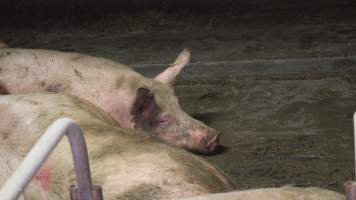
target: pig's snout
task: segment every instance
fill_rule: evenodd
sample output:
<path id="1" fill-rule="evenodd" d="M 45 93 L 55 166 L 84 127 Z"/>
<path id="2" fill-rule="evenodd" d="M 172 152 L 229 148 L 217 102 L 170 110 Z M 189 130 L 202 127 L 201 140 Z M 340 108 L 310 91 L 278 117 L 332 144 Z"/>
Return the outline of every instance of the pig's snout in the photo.
<path id="1" fill-rule="evenodd" d="M 220 133 L 218 132 L 216 132 L 215 136 L 214 136 L 207 142 L 206 147 L 209 153 L 214 152 L 217 148 L 219 145 L 219 141 Z"/>
<path id="2" fill-rule="evenodd" d="M 190 143 L 191 151 L 199 153 L 208 154 L 212 153 L 216 150 L 219 145 L 219 142 L 220 132 L 214 129 L 208 128 L 210 129 L 197 129 L 192 132 L 191 139 Z"/>

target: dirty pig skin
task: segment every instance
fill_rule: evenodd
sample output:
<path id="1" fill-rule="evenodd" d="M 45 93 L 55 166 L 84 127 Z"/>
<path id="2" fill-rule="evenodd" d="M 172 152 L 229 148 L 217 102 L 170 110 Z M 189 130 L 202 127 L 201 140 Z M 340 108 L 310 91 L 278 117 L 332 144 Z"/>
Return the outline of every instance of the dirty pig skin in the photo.
<path id="1" fill-rule="evenodd" d="M 166 142 L 189 150 L 193 152 L 208 154 L 212 152 L 217 148 L 219 141 L 219 132 L 194 119 L 181 109 L 173 89 L 172 84 L 183 67 L 187 65 L 190 59 L 190 52 L 184 49 L 174 63 L 154 78 L 148 78 L 144 77 L 123 64 L 106 59 L 75 53 L 69 53 L 47 50 L 23 49 L 4 48 L 0 48 L 0 95 L 42 92 L 50 92 L 54 93 L 65 92 L 84 99 L 98 106 L 112 116 L 120 127 L 143 130 L 151 133 Z"/>
<path id="2" fill-rule="evenodd" d="M 105 200 L 166 200 L 174 198 L 188 197 L 212 193 L 232 191 L 234 187 L 229 178 L 221 171 L 200 157 L 178 148 L 163 143 L 150 134 L 144 134 L 139 130 L 126 129 L 115 126 L 114 120 L 104 111 L 84 100 L 69 94 L 50 94 L 39 93 L 35 94 L 13 95 L 0 95 L 0 187 L 7 180 L 40 137 L 52 122 L 61 117 L 68 117 L 74 119 L 83 130 L 88 148 L 88 152 L 93 183 L 102 187 Z M 69 186 L 76 183 L 69 141 L 63 138 L 28 186 L 23 194 L 23 200 L 62 200 L 69 199 Z"/>
<path id="3" fill-rule="evenodd" d="M 285 187 L 273 188 L 264 188 L 252 189 L 241 191 L 236 191 L 232 192 L 203 195 L 195 197 L 175 199 L 176 200 L 263 200 L 323 200 L 345 200 L 346 198 L 345 196 L 339 193 L 320 188 L 312 187 L 301 187 L 283 186 Z"/>

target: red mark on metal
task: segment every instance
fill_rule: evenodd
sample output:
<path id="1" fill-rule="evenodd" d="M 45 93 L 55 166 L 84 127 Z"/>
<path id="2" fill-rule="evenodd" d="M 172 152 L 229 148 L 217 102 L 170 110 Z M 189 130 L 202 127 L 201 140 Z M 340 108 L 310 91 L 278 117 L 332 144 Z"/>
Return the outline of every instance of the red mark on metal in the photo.
<path id="1" fill-rule="evenodd" d="M 34 179 L 37 181 L 39 181 L 43 189 L 46 189 L 44 190 L 48 191 L 49 187 L 52 174 L 52 171 L 50 169 L 46 168 L 42 168 L 37 174 Z"/>

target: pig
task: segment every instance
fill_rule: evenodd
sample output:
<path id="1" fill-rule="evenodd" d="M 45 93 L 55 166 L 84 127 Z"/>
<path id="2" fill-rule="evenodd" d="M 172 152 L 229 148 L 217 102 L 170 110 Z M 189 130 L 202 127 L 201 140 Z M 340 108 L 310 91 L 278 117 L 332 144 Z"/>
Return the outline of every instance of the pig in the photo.
<path id="1" fill-rule="evenodd" d="M 298 187 L 284 186 L 286 187 L 272 188 L 265 188 L 253 189 L 242 191 L 229 192 L 227 193 L 211 194 L 194 197 L 188 198 L 180 198 L 175 200 L 262 200 L 260 199 L 267 200 L 345 200 L 346 198 L 345 196 L 336 192 L 314 187 L 310 187 L 304 188 Z"/>
<path id="2" fill-rule="evenodd" d="M 105 200 L 144 200 L 167 199 L 230 191 L 234 189 L 234 185 L 224 173 L 203 159 L 183 149 L 163 143 L 157 138 L 140 130 L 129 129 L 118 127 L 115 121 L 109 114 L 87 101 L 66 93 L 55 94 L 51 93 L 34 93 L 36 94 L 13 95 L 0 95 L 0 186 L 4 183 L 50 124 L 60 117 L 68 117 L 74 119 L 79 125 L 83 131 L 87 144 L 93 183 L 102 186 Z M 62 139 L 58 145 L 25 190 L 22 197 L 26 200 L 31 199 L 41 200 L 42 199 L 61 200 L 69 198 L 68 187 L 75 183 L 73 165 L 69 145 L 67 139 Z"/>
<path id="3" fill-rule="evenodd" d="M 154 78 L 146 78 L 123 64 L 106 59 L 89 56 L 77 53 L 70 53 L 47 50 L 0 48 L 0 94 L 20 94 L 40 92 L 47 92 L 58 93 L 62 92 L 71 94 L 86 100 L 94 104 L 110 114 L 120 127 L 142 130 L 151 134 L 170 144 L 198 153 L 209 154 L 215 151 L 219 145 L 220 132 L 191 117 L 180 108 L 178 100 L 174 92 L 172 85 L 177 76 L 190 59 L 190 53 L 187 49 L 181 53 L 173 64 Z"/>

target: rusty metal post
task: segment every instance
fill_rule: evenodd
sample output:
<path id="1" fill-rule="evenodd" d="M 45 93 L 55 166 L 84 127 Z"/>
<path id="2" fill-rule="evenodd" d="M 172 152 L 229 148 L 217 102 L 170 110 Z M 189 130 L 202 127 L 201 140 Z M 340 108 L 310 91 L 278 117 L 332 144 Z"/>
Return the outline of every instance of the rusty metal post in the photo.
<path id="1" fill-rule="evenodd" d="M 86 145 L 85 139 L 82 134 L 71 134 L 71 132 L 78 131 L 79 127 L 74 126 L 72 131 L 68 131 L 67 135 L 68 135 L 69 142 L 71 146 L 74 165 L 77 183 L 77 188 L 73 185 L 69 187 L 70 193 L 70 199 L 75 200 L 103 200 L 102 190 L 100 186 L 94 186 L 92 183 L 90 168 L 89 160 Z"/>
<path id="2" fill-rule="evenodd" d="M 94 184 L 92 192 L 93 196 L 93 200 L 101 200 L 105 199 L 103 197 L 102 189 L 101 186 L 95 185 Z M 78 189 L 73 185 L 71 185 L 69 189 L 70 193 L 70 200 L 83 200 L 80 197 L 80 195 Z"/>
<path id="3" fill-rule="evenodd" d="M 77 183 L 78 188 L 78 192 L 80 193 L 81 200 L 92 200 L 93 196 L 92 196 L 91 192 L 93 188 L 91 177 L 89 160 L 87 150 L 85 139 L 84 140 L 83 134 L 75 134 L 75 132 L 81 132 L 79 126 L 69 126 L 67 135 L 71 147 L 74 166 Z"/>

